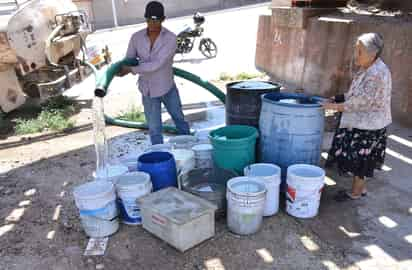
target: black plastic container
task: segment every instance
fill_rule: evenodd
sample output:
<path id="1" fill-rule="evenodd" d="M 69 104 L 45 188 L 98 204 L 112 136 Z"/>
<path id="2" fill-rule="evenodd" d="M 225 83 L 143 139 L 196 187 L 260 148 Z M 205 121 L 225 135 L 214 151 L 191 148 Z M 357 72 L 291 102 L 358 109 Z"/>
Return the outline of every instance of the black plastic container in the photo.
<path id="1" fill-rule="evenodd" d="M 273 92 L 279 92 L 281 87 L 280 85 L 275 83 L 262 81 L 244 81 L 240 82 L 235 82 L 227 84 L 226 107 L 226 125 L 247 125 L 259 128 L 259 122 L 261 107 L 261 95 Z"/>

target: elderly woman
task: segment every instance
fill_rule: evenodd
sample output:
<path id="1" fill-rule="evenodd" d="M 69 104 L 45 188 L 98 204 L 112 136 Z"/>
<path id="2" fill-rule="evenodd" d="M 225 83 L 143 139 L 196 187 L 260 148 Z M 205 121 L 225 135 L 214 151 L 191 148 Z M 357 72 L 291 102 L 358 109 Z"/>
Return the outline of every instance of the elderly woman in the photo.
<path id="1" fill-rule="evenodd" d="M 340 172 L 353 174 L 352 191 L 341 191 L 335 196 L 336 201 L 341 201 L 358 199 L 366 194 L 365 178 L 373 177 L 374 169 L 380 168 L 383 164 L 385 156 L 386 140 L 386 128 L 392 122 L 391 111 L 391 96 L 392 84 L 390 71 L 380 58 L 384 45 L 381 35 L 374 33 L 362 34 L 357 40 L 355 52 L 355 64 L 359 67 L 359 71 L 355 76 L 348 92 L 341 96 L 334 97 L 333 102 L 328 102 L 323 105 L 326 110 L 333 110 L 342 113 L 340 124 L 336 131 L 326 164 L 327 167 L 337 163 Z"/>

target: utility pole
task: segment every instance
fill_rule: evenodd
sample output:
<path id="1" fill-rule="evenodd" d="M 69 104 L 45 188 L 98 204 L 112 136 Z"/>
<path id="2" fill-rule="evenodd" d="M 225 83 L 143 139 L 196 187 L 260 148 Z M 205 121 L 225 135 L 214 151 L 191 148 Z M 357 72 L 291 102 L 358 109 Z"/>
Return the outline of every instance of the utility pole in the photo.
<path id="1" fill-rule="evenodd" d="M 113 16 L 114 22 L 114 26 L 117 27 L 118 27 L 117 12 L 116 5 L 115 1 L 117 0 L 111 0 L 112 6 Z"/>

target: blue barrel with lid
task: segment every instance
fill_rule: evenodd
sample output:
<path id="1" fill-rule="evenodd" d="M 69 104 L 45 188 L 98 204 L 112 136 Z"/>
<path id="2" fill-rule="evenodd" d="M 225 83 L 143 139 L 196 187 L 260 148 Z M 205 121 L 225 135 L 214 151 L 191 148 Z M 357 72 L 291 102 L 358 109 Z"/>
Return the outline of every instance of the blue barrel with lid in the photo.
<path id="1" fill-rule="evenodd" d="M 262 162 L 269 163 L 273 163 L 281 167 L 282 173 L 283 186 L 288 166 L 296 164 L 303 164 L 318 165 L 320 160 L 322 142 L 324 131 L 324 110 L 321 105 L 324 99 L 303 94 L 287 93 L 272 93 L 262 96 L 262 108 L 260 122 L 260 157 Z"/>
<path id="2" fill-rule="evenodd" d="M 226 125 L 246 125 L 258 128 L 259 126 L 259 120 L 261 108 L 261 95 L 273 92 L 279 92 L 281 87 L 280 85 L 275 83 L 262 81 L 242 81 L 240 82 L 235 82 L 227 84 L 226 107 Z"/>

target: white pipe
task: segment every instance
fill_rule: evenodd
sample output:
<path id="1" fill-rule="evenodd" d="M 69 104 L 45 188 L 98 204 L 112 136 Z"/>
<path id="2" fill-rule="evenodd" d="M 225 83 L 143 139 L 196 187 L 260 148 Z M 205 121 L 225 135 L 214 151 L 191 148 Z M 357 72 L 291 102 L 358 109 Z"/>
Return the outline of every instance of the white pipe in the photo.
<path id="1" fill-rule="evenodd" d="M 114 22 L 114 26 L 117 27 L 118 27 L 117 12 L 116 5 L 115 1 L 117 0 L 113 0 L 111 1 L 112 5 L 113 16 Z"/>

